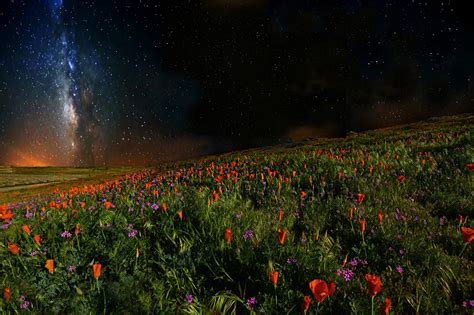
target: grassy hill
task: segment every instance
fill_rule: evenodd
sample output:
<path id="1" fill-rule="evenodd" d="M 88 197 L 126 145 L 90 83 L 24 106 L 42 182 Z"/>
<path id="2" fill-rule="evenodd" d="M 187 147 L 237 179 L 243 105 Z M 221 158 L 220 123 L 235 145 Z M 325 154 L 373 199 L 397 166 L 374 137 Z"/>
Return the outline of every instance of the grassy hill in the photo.
<path id="1" fill-rule="evenodd" d="M 74 187 L 81 187 L 85 185 L 97 184 L 126 174 L 137 170 L 137 168 L 125 167 L 109 167 L 87 168 L 57 167 L 22 167 L 0 166 L 0 204 L 10 202 L 21 200 L 32 196 L 50 193 L 55 190 L 65 190 Z"/>
<path id="2" fill-rule="evenodd" d="M 0 308 L 5 313 L 30 312 L 54 314 L 124 313 L 177 314 L 288 314 L 368 314 L 382 311 L 386 314 L 473 314 L 474 280 L 472 238 L 474 160 L 472 134 L 474 126 L 473 114 L 433 119 L 419 123 L 353 134 L 343 139 L 310 139 L 298 144 L 249 150 L 165 165 L 159 168 L 133 172 L 105 183 L 64 189 L 0 207 L 0 258 L 0 287 L 5 293 Z"/>

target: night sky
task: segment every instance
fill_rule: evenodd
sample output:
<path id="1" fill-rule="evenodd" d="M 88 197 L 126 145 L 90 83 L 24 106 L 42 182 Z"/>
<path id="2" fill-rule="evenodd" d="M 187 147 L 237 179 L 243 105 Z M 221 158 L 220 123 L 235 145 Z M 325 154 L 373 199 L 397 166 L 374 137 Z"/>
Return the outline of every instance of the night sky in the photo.
<path id="1" fill-rule="evenodd" d="M 472 112 L 474 107 L 474 25 L 467 1 L 355 1 L 187 0 L 161 1 L 153 0 L 0 0 L 0 164 L 37 166 L 54 165 L 90 166 L 95 165 L 144 165 L 246 148 L 293 142 L 325 136 L 343 136 L 350 130 L 357 131 L 415 121 L 435 116 Z"/>

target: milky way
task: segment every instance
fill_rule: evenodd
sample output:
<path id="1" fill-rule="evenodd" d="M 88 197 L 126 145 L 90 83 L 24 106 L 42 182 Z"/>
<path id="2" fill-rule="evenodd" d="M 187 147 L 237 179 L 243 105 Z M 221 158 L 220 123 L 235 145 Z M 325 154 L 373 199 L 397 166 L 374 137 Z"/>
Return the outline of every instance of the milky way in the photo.
<path id="1" fill-rule="evenodd" d="M 0 159 L 2 163 L 17 165 L 65 165 L 80 166 L 104 164 L 107 136 L 114 126 L 103 129 L 100 122 L 110 120 L 110 104 L 101 97 L 108 85 L 99 62 L 99 53 L 78 31 L 74 5 L 65 6 L 62 0 L 46 0 L 40 5 L 24 9 L 30 21 L 36 19 L 39 23 L 27 25 L 25 32 L 30 35 L 14 43 L 20 48 L 18 53 L 12 57 L 12 66 L 21 65 L 15 70 L 18 88 L 10 90 L 9 101 L 18 103 L 10 122 L 10 142 L 6 143 Z M 19 21 L 20 27 L 24 27 L 24 21 Z"/>
<path id="2" fill-rule="evenodd" d="M 92 99 L 92 83 L 86 77 L 86 72 L 91 71 L 91 66 L 88 62 L 88 56 L 78 56 L 75 40 L 74 20 L 69 22 L 65 21 L 65 16 L 62 0 L 53 0 L 51 8 L 52 16 L 56 29 L 54 33 L 57 38 L 51 42 L 54 43 L 52 54 L 55 61 L 53 73 L 54 77 L 54 85 L 56 88 L 56 96 L 58 107 L 58 111 L 61 115 L 60 122 L 56 129 L 62 141 L 62 148 L 68 153 L 70 160 L 66 163 L 76 165 L 94 165 L 98 156 L 98 151 L 92 151 L 96 147 L 97 135 L 95 132 L 96 128 L 96 124 L 94 118 L 90 113 L 92 113 L 94 104 Z"/>

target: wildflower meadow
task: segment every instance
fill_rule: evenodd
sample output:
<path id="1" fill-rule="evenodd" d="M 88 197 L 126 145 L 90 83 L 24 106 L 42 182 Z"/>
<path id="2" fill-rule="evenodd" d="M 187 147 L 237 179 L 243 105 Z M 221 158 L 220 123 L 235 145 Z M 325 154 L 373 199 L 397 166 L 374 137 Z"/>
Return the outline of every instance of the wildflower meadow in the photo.
<path id="1" fill-rule="evenodd" d="M 0 314 L 40 313 L 49 314 L 461 314 L 474 314 L 473 184 L 474 180 L 473 115 L 459 121 L 408 126 L 353 135 L 347 138 L 252 150 L 163 165 L 128 174 L 105 183 L 55 191 L 0 206 Z"/>

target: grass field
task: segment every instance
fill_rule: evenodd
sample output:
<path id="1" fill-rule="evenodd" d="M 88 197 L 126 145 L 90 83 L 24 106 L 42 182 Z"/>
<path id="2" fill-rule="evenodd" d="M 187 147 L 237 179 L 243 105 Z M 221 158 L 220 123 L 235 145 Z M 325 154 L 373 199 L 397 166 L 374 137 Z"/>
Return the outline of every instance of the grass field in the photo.
<path id="1" fill-rule="evenodd" d="M 0 170 L 0 187 L 4 206 L 0 206 L 0 288 L 3 292 L 0 309 L 3 313 L 92 314 L 104 313 L 137 314 L 474 314 L 474 253 L 471 242 L 474 237 L 473 223 L 474 153 L 473 143 L 474 115 L 433 119 L 420 123 L 361 133 L 352 133 L 345 139 L 311 139 L 298 144 L 250 150 L 163 165 L 155 169 L 10 169 L 6 167 Z"/>
<path id="2" fill-rule="evenodd" d="M 0 204 L 20 200 L 26 197 L 30 197 L 34 195 L 49 193 L 56 189 L 62 190 L 74 187 L 80 187 L 86 185 L 101 183 L 109 179 L 115 178 L 137 170 L 136 168 L 125 167 L 121 168 L 120 167 L 110 168 L 106 167 L 98 168 L 77 168 L 55 167 L 20 167 L 0 166 Z"/>

